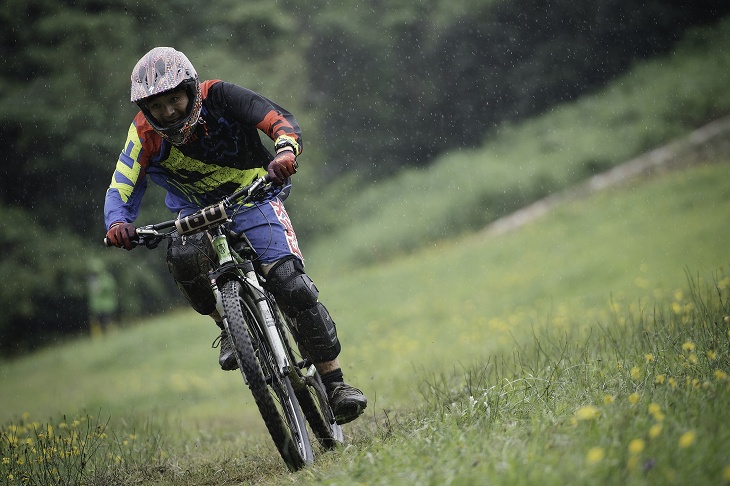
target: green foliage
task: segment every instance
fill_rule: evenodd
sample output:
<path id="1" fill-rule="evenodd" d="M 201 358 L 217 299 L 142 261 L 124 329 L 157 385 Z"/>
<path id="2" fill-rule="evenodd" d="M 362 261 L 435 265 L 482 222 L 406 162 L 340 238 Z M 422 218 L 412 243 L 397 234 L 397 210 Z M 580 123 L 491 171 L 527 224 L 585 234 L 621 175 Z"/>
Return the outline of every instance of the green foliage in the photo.
<path id="1" fill-rule="evenodd" d="M 474 230 L 531 202 L 639 155 L 730 111 L 730 99 L 726 87 L 730 70 L 730 23 L 726 21 L 715 28 L 692 31 L 670 56 L 640 65 L 608 87 L 576 102 L 553 107 L 550 112 L 523 123 L 505 125 L 479 149 L 455 151 L 442 156 L 428 170 L 414 169 L 403 171 L 383 181 L 372 184 L 363 179 L 343 180 L 342 187 L 332 187 L 316 202 L 321 206 L 316 213 L 306 208 L 292 216 L 299 227 L 316 228 L 321 220 L 323 238 L 313 245 L 315 249 L 304 253 L 312 260 L 332 263 L 333 269 L 343 265 L 354 266 L 393 258 L 435 242 Z"/>
<path id="2" fill-rule="evenodd" d="M 477 147 L 503 122 L 521 120 L 542 113 L 556 103 L 571 100 L 602 85 L 626 71 L 635 61 L 667 52 L 688 26 L 712 22 L 728 10 L 708 1 L 698 2 L 689 10 L 684 5 L 657 1 L 637 3 L 628 1 L 577 3 L 571 0 L 534 1 L 510 0 L 503 1 L 417 2 L 360 3 L 347 2 L 329 7 L 326 13 L 311 3 L 311 47 L 307 53 L 311 69 L 313 97 L 324 100 L 328 114 L 323 120 L 329 172 L 355 170 L 369 179 L 379 180 L 405 166 L 425 166 L 448 149 Z"/>
<path id="3" fill-rule="evenodd" d="M 0 251 L 3 255 L 0 265 L 0 309 L 0 353 L 9 354 L 30 350 L 58 339 L 59 335 L 70 335 L 88 332 L 89 312 L 87 297 L 87 277 L 95 263 L 102 263 L 108 267 L 121 287 L 120 296 L 120 317 L 169 309 L 172 304 L 179 304 L 181 299 L 170 299 L 172 281 L 169 277 L 160 280 L 159 275 L 165 276 L 164 251 L 159 251 L 156 255 L 140 253 L 137 264 L 131 265 L 123 260 L 121 252 L 113 253 L 109 250 L 88 250 L 78 236 L 64 229 L 52 231 L 46 229 L 29 217 L 26 211 L 0 206 L 0 215 L 4 223 L 0 228 Z"/>

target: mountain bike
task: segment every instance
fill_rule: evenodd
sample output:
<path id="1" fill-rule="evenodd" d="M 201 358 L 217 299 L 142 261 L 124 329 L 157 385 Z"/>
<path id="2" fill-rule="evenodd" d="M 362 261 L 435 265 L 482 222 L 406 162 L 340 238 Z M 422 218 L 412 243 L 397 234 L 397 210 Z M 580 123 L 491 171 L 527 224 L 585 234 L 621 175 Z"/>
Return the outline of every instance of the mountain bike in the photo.
<path id="1" fill-rule="evenodd" d="M 258 256 L 244 235 L 235 235 L 235 246 L 226 225 L 239 210 L 254 210 L 256 205 L 282 188 L 273 184 L 268 177 L 263 177 L 220 201 L 185 217 L 137 228 L 134 244 L 154 248 L 162 241 L 177 234 L 181 236 L 207 232 L 217 258 L 209 274 L 211 288 L 216 298 L 216 309 L 222 317 L 224 328 L 235 352 L 236 358 L 245 383 L 249 388 L 266 426 L 282 458 L 290 470 L 295 471 L 311 464 L 314 460 L 313 447 L 307 424 L 321 446 L 329 450 L 344 442 L 341 426 L 337 424 L 321 379 L 313 364 L 295 347 L 296 324 L 280 309 L 271 293 L 265 289 L 265 278 L 253 265 Z"/>

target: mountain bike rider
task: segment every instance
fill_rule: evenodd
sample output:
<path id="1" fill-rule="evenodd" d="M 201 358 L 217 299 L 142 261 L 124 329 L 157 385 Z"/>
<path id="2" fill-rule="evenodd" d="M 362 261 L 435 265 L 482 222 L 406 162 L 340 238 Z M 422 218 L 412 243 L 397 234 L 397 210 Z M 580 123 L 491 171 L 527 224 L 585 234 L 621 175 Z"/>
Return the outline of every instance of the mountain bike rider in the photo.
<path id="1" fill-rule="evenodd" d="M 295 119 L 289 112 L 259 94 L 239 86 L 219 80 L 200 81 L 193 66 L 184 54 L 170 47 L 157 47 L 145 54 L 134 67 L 131 78 L 131 100 L 142 109 L 134 118 L 107 192 L 104 209 L 108 240 L 115 246 L 132 250 L 136 219 L 147 184 L 147 177 L 166 190 L 166 206 L 173 212 L 185 216 L 219 200 L 268 173 L 277 185 L 285 184 L 298 168 L 297 157 L 302 151 L 301 131 Z M 366 407 L 367 400 L 361 391 L 345 383 L 338 358 L 341 348 L 333 319 L 318 298 L 318 290 L 304 270 L 303 258 L 292 226 L 283 204 L 284 195 L 279 195 L 254 210 L 240 211 L 229 225 L 234 234 L 245 234 L 260 257 L 259 262 L 268 287 L 284 311 L 296 321 L 299 344 L 303 351 L 314 363 L 327 389 L 331 405 L 339 423 L 346 423 L 358 417 Z M 191 236 L 173 238 L 168 247 L 167 260 L 169 269 L 178 286 L 196 312 L 211 316 L 221 329 L 219 364 L 224 371 L 237 369 L 238 365 L 215 304 L 208 278 L 209 258 L 214 254 L 205 232 Z M 259 130 L 273 140 L 276 155 L 266 149 L 259 136 Z"/>

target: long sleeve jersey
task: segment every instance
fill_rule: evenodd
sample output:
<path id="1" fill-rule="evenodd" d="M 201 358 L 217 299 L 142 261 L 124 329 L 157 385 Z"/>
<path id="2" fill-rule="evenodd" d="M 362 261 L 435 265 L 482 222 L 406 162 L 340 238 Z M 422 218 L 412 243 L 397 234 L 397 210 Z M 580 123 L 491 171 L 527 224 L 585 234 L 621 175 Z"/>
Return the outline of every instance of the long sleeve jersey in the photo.
<path id="1" fill-rule="evenodd" d="M 218 201 L 266 173 L 266 168 L 273 156 L 261 141 L 259 130 L 273 140 L 286 139 L 293 143 L 297 156 L 302 150 L 301 132 L 297 122 L 290 113 L 261 95 L 236 85 L 218 80 L 201 82 L 202 102 L 201 116 L 192 140 L 180 146 L 172 145 L 158 134 L 147 121 L 141 111 L 135 117 L 129 129 L 125 146 L 118 159 L 111 183 L 106 194 L 104 213 L 106 227 L 117 221 L 132 222 L 136 219 L 147 184 L 147 177 L 167 191 L 165 203 L 172 212 L 191 207 L 203 207 Z"/>

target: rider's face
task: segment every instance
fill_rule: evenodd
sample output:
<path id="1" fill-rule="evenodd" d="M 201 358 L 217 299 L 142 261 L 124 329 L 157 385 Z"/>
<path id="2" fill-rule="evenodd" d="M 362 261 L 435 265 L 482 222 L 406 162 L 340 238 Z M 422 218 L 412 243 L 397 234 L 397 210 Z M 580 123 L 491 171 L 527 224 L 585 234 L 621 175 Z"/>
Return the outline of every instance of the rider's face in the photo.
<path id="1" fill-rule="evenodd" d="M 167 127 L 171 126 L 185 118 L 189 99 L 185 89 L 179 89 L 168 93 L 164 93 L 155 97 L 148 102 L 146 106 L 150 113 L 163 127 Z"/>

